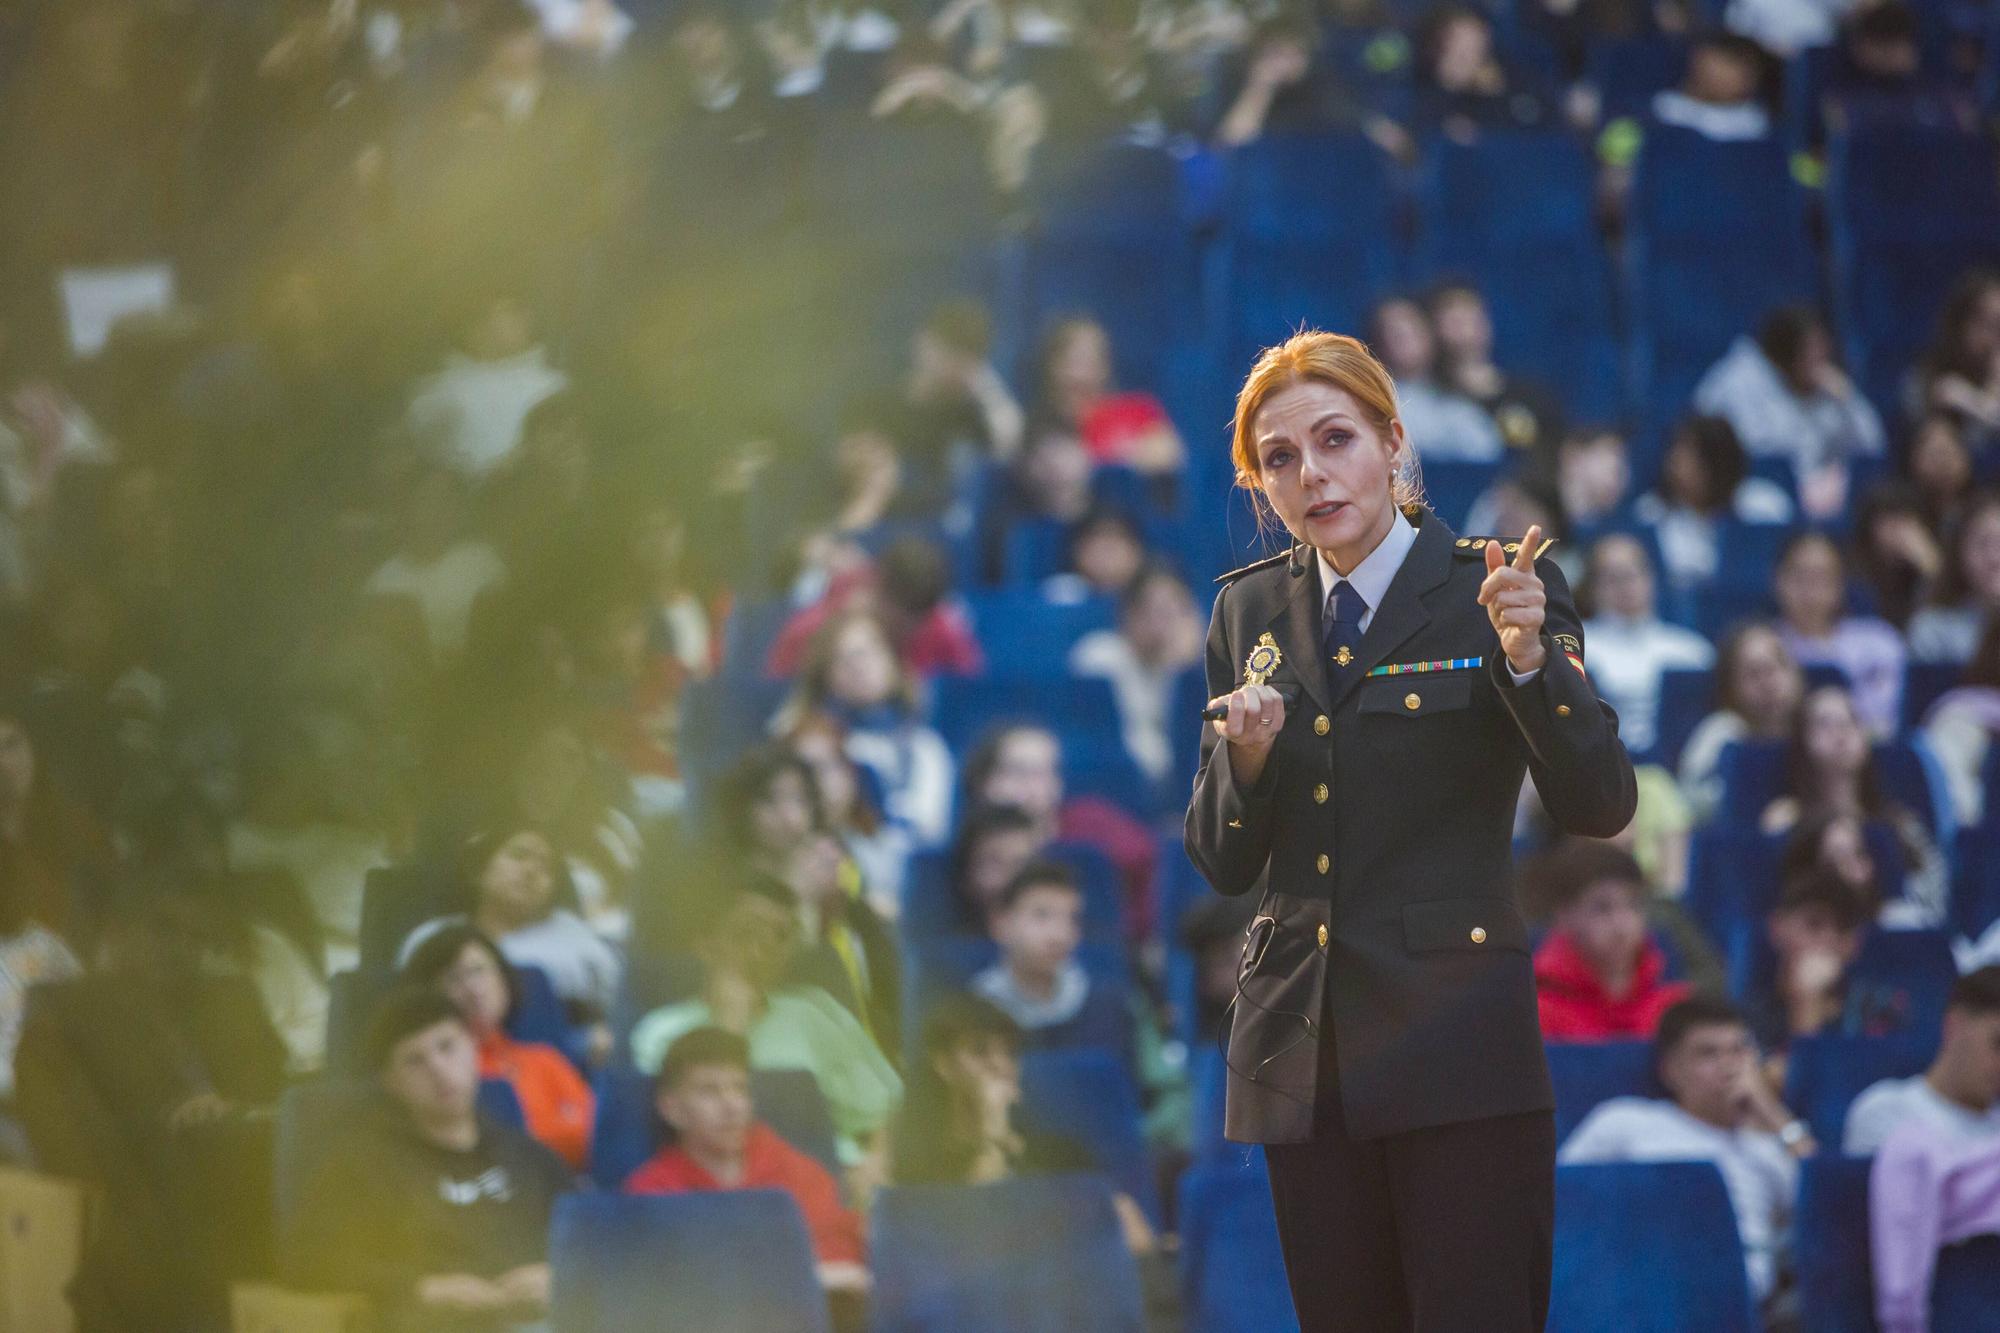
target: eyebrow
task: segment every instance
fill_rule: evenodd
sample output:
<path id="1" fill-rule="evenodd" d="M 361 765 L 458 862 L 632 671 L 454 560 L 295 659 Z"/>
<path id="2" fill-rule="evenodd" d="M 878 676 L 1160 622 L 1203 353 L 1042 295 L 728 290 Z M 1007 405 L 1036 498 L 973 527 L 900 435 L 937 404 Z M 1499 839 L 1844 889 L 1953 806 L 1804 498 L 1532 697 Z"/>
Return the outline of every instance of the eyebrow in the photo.
<path id="1" fill-rule="evenodd" d="M 1333 410 L 1323 414 L 1310 425 L 1308 433 L 1316 433 L 1323 427 L 1329 424 L 1349 420 L 1346 414 L 1338 410 Z M 1260 451 L 1270 446 L 1289 442 L 1289 436 L 1267 434 L 1258 441 Z"/>

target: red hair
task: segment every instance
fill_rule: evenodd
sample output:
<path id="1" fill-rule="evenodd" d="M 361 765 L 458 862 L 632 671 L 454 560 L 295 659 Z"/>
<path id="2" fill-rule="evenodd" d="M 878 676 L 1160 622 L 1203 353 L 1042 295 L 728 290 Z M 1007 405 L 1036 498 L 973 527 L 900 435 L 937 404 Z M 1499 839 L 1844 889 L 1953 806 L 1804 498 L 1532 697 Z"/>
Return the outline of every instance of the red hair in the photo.
<path id="1" fill-rule="evenodd" d="M 1390 374 L 1361 341 L 1348 335 L 1304 330 L 1260 354 L 1237 396 L 1231 449 L 1238 485 L 1254 492 L 1262 492 L 1261 465 L 1250 433 L 1257 414 L 1274 393 L 1301 382 L 1318 381 L 1345 392 L 1355 400 L 1368 424 L 1386 439 L 1399 415 L 1395 386 Z M 1392 500 L 1407 511 L 1420 501 L 1422 489 L 1413 446 L 1406 438 L 1403 463 L 1391 483 Z"/>

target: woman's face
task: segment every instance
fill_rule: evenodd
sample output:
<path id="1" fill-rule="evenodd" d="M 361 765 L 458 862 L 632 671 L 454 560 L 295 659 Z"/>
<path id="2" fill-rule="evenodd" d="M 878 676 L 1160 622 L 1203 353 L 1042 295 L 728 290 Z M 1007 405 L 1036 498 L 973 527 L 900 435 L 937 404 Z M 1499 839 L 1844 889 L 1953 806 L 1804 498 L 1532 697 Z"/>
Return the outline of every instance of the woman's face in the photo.
<path id="1" fill-rule="evenodd" d="M 1625 537 L 1610 537 L 1601 541 L 1593 552 L 1591 586 L 1600 612 L 1626 619 L 1650 619 L 1654 612 L 1654 584 L 1647 557 L 1637 542 Z"/>
<path id="2" fill-rule="evenodd" d="M 1483 300 L 1467 292 L 1456 292 L 1435 304 L 1435 333 L 1438 344 L 1453 357 L 1481 362 L 1490 355 L 1493 341 L 1491 321 Z"/>
<path id="3" fill-rule="evenodd" d="M 1736 655 L 1733 693 L 1751 722 L 1780 730 L 1787 724 L 1799 702 L 1803 689 L 1803 675 L 1777 634 L 1764 628 L 1745 635 Z"/>
<path id="4" fill-rule="evenodd" d="M 1381 306 L 1376 315 L 1378 351 L 1384 365 L 1395 379 L 1420 379 L 1430 376 L 1435 364 L 1435 341 L 1427 318 L 1420 307 L 1409 301 L 1393 301 Z"/>
<path id="5" fill-rule="evenodd" d="M 1989 607 L 2000 606 L 2000 505 L 1988 504 L 1977 510 L 1970 519 L 1965 536 L 1962 558 L 1962 570 L 1974 599 Z"/>
<path id="6" fill-rule="evenodd" d="M 784 856 L 797 848 L 813 828 L 811 796 L 803 774 L 787 769 L 778 772 L 751 806 L 751 828 L 758 850 L 769 855 Z"/>
<path id="7" fill-rule="evenodd" d="M 480 874 L 479 891 L 481 906 L 507 922 L 519 926 L 545 917 L 554 901 L 554 855 L 549 843 L 540 833 L 524 830 L 509 837 L 494 853 Z"/>
<path id="8" fill-rule="evenodd" d="M 1911 443 L 1910 466 L 1913 479 L 1928 496 L 1956 497 L 1968 487 L 1972 478 L 1972 459 L 1962 436 L 1949 422 L 1938 418 L 1931 418 L 1920 427 Z"/>
<path id="9" fill-rule="evenodd" d="M 851 620 L 841 627 L 835 639 L 828 674 L 829 695 L 841 704 L 855 708 L 867 708 L 885 703 L 894 695 L 898 682 L 898 671 L 893 649 L 879 626 L 867 620 Z"/>
<path id="10" fill-rule="evenodd" d="M 1198 653 L 1201 633 L 1192 597 L 1185 586 L 1161 577 L 1150 582 L 1134 602 L 1124 618 L 1124 633 L 1134 652 L 1143 663 L 1156 664 L 1167 661 L 1191 643 Z"/>
<path id="11" fill-rule="evenodd" d="M 1284 526 L 1295 537 L 1329 556 L 1337 568 L 1350 569 L 1385 535 L 1393 519 L 1391 477 L 1403 461 L 1405 445 L 1401 422 L 1392 420 L 1386 433 L 1375 428 L 1349 392 L 1319 380 L 1303 380 L 1272 393 L 1252 422 L 1252 447 L 1259 464 L 1257 481 Z"/>
<path id="12" fill-rule="evenodd" d="M 0 807 L 11 806 L 26 800 L 33 785 L 36 770 L 34 749 L 26 730 L 17 719 L 0 715 Z"/>
<path id="13" fill-rule="evenodd" d="M 1491 58 L 1492 47 L 1491 34 L 1485 22 L 1475 17 L 1468 16 L 1451 20 L 1439 34 L 1434 76 L 1439 87 L 1455 92 L 1472 87 Z"/>
<path id="14" fill-rule="evenodd" d="M 1021 461 L 1022 475 L 1030 498 L 1040 512 L 1049 517 L 1072 518 L 1079 516 L 1090 504 L 1093 463 L 1080 438 L 1067 431 L 1057 430 L 1043 433 L 1032 445 Z"/>
<path id="15" fill-rule="evenodd" d="M 1120 525 L 1108 523 L 1095 527 L 1078 540 L 1073 557 L 1077 572 L 1094 590 L 1114 594 L 1125 587 L 1138 572 L 1144 562 L 1144 551 L 1128 530 Z"/>
<path id="16" fill-rule="evenodd" d="M 508 989 L 500 964 L 486 947 L 477 943 L 468 943 L 450 969 L 439 977 L 438 984 L 445 996 L 458 1010 L 476 1036 L 483 1037 L 499 1031 L 505 1021 L 508 1004 Z"/>
<path id="17" fill-rule="evenodd" d="M 1042 842 L 1032 829 L 1010 829 L 986 833 L 971 848 L 966 859 L 964 889 L 970 904 L 979 913 L 982 920 L 991 915 L 1008 883 L 1024 868 L 1040 848 Z"/>
<path id="18" fill-rule="evenodd" d="M 1037 819 L 1052 818 L 1062 799 L 1061 758 L 1060 746 L 1053 734 L 1030 727 L 1010 732 L 1000 743 L 992 770 L 978 795 L 983 802 L 1017 807 Z"/>
<path id="19" fill-rule="evenodd" d="M 1841 562 L 1829 541 L 1809 539 L 1796 546 L 1782 563 L 1776 576 L 1775 591 L 1780 613 L 1787 623 L 1804 632 L 1820 633 L 1830 629 L 1840 616 L 1845 602 Z"/>
<path id="20" fill-rule="evenodd" d="M 1868 757 L 1868 740 L 1846 692 L 1836 687 L 1826 687 L 1812 692 L 1805 704 L 1804 746 L 1807 758 L 1824 779 L 1849 779 L 1859 774 Z"/>
<path id="21" fill-rule="evenodd" d="M 1718 498 L 1713 495 L 1715 483 L 1699 447 L 1684 435 L 1675 437 L 1663 462 L 1665 488 L 1668 498 L 1682 504 L 1705 510 L 1715 506 Z"/>
<path id="22" fill-rule="evenodd" d="M 943 1082 L 968 1103 L 978 1104 L 980 1090 L 995 1085 L 1011 1092 L 1008 1102 L 1019 1098 L 1020 1066 L 1017 1054 L 1006 1040 L 997 1036 L 968 1038 L 934 1057 L 933 1066 Z"/>
<path id="23" fill-rule="evenodd" d="M 792 743 L 792 750 L 812 771 L 823 805 L 831 818 L 840 824 L 850 816 L 858 796 L 856 777 L 850 764 L 833 735 L 825 731 L 808 731 L 797 736 Z"/>
<path id="24" fill-rule="evenodd" d="M 1108 337 L 1102 328 L 1094 324 L 1085 323 L 1073 326 L 1059 342 L 1051 356 L 1048 368 L 1048 389 L 1053 406 L 1072 425 L 1080 424 L 1085 414 L 1109 391 L 1111 382 L 1111 358 Z"/>

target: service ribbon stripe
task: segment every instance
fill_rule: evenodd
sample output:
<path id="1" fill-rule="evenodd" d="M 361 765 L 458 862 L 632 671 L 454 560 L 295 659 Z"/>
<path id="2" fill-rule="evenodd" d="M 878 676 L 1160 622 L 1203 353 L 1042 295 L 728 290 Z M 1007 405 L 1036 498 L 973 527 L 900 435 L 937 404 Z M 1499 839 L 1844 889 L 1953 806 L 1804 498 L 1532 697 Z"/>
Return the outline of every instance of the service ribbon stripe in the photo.
<path id="1" fill-rule="evenodd" d="M 1484 662 L 1483 656 L 1401 664 L 1386 664 L 1372 669 L 1366 673 L 1368 677 L 1391 676 L 1409 673 L 1427 673 L 1480 667 Z"/>

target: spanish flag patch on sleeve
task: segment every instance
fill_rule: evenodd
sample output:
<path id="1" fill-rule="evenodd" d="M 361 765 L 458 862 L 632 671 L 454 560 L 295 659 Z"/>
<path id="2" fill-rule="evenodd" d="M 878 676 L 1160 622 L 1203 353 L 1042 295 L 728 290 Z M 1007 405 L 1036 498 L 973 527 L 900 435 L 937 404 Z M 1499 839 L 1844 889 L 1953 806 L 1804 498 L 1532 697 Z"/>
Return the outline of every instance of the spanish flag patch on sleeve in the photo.
<path id="1" fill-rule="evenodd" d="M 1552 635 L 1564 655 L 1580 675 L 1587 677 L 1582 654 L 1581 644 L 1577 637 L 1566 633 Z"/>

